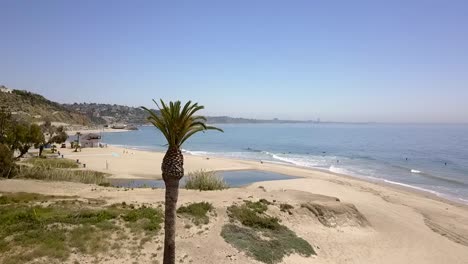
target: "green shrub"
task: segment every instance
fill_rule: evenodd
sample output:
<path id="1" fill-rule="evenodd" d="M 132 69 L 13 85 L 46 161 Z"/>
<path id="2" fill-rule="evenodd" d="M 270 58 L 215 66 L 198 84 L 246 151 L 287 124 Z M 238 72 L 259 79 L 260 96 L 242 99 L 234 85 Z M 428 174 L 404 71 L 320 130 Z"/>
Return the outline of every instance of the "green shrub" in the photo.
<path id="1" fill-rule="evenodd" d="M 187 189 L 193 189 L 202 191 L 221 190 L 229 188 L 224 180 L 215 173 L 217 172 L 211 171 L 201 170 L 189 173 L 186 180 L 185 187 Z"/>
<path id="2" fill-rule="evenodd" d="M 257 206 L 257 204 L 263 204 L 258 202 L 254 203 L 246 201 L 246 203 L 240 206 L 236 205 L 229 206 L 227 210 L 229 217 L 234 220 L 238 221 L 243 225 L 254 228 L 271 229 L 275 230 L 280 228 L 279 219 L 275 217 L 271 217 L 262 213 L 267 210 L 262 207 L 260 210 Z"/>
<path id="3" fill-rule="evenodd" d="M 177 209 L 177 213 L 187 215 L 191 217 L 192 218 L 192 222 L 196 225 L 204 224 L 208 224 L 209 223 L 209 219 L 207 215 L 207 213 L 213 210 L 213 207 L 211 203 L 205 202 L 200 202 L 198 203 L 193 203 L 186 206 L 182 206 Z"/>
<path id="4" fill-rule="evenodd" d="M 244 201 L 246 206 L 250 209 L 257 213 L 263 213 L 267 211 L 269 203 L 267 200 L 263 199 L 260 200 L 256 202 L 248 201 L 249 200 Z"/>
<path id="5" fill-rule="evenodd" d="M 292 231 L 285 226 L 279 224 L 279 219 L 265 214 L 267 210 L 269 202 L 263 199 L 257 202 L 246 201 L 241 205 L 231 205 L 227 210 L 231 223 L 222 227 L 221 235 L 225 241 L 229 243 L 239 250 L 244 251 L 248 255 L 259 261 L 270 264 L 280 263 L 284 257 L 293 253 L 308 257 L 316 253 L 308 242 L 298 236 Z M 239 222 L 242 226 L 238 226 Z"/>
<path id="6" fill-rule="evenodd" d="M 247 254 L 255 259 L 264 263 L 271 264 L 280 263 L 284 256 L 296 253 L 302 256 L 308 257 L 316 254 L 314 250 L 308 242 L 303 239 L 298 237 L 294 232 L 285 227 L 278 230 L 265 230 L 261 232 L 251 228 L 242 227 L 232 224 L 228 224 L 222 227 L 221 235 L 225 240 L 239 250 L 246 252 Z"/>
<path id="7" fill-rule="evenodd" d="M 151 231 L 157 231 L 160 229 L 160 225 L 163 221 L 163 215 L 161 209 L 155 209 L 147 207 L 143 207 L 136 209 L 134 209 L 123 215 L 122 218 L 126 221 L 130 223 L 129 226 L 134 232 L 144 231 L 144 232 L 148 233 Z"/>

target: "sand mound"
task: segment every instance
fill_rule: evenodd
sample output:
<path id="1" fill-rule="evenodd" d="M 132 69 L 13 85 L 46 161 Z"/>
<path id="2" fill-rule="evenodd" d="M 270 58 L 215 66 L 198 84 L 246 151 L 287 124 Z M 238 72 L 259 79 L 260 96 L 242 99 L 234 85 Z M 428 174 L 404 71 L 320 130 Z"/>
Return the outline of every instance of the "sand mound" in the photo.
<path id="1" fill-rule="evenodd" d="M 361 227 L 370 226 L 370 224 L 366 218 L 358 210 L 353 204 L 342 203 L 338 202 L 330 202 L 322 203 L 311 202 L 300 205 L 307 209 L 315 215 L 321 224 L 328 227 L 351 226 L 357 226 Z"/>

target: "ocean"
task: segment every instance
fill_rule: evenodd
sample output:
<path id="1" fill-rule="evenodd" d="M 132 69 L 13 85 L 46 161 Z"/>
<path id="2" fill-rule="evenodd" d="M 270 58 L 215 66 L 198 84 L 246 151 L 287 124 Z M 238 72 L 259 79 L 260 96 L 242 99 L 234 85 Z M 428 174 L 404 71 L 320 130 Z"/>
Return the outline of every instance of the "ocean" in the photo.
<path id="1" fill-rule="evenodd" d="M 183 149 L 186 154 L 197 155 L 205 155 L 280 163 L 329 171 L 366 179 L 400 185 L 432 193 L 442 197 L 468 204 L 468 125 L 390 124 L 334 124 L 322 123 L 320 124 L 221 124 L 216 126 L 224 129 L 225 133 L 210 131 L 196 135 L 184 144 Z M 151 126 L 145 126 L 136 131 L 120 133 L 102 133 L 103 141 L 109 144 L 144 150 L 157 151 L 165 151 L 165 141 L 161 133 Z"/>

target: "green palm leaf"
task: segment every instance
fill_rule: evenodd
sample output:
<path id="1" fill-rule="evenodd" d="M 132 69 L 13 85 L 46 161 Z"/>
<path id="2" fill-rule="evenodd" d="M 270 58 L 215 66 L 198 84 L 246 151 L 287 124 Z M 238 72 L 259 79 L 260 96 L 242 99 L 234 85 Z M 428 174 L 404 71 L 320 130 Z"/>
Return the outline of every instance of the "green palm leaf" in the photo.
<path id="1" fill-rule="evenodd" d="M 189 101 L 182 106 L 181 101 L 170 102 L 167 104 L 162 100 L 160 100 L 160 104 L 155 100 L 153 100 L 160 112 L 159 114 L 145 107 L 140 107 L 149 113 L 148 121 L 161 131 L 168 143 L 169 147 L 176 147 L 180 148 L 183 143 L 190 137 L 199 132 L 203 132 L 207 130 L 216 130 L 222 132 L 224 131 L 222 129 L 212 126 L 207 126 L 206 123 L 207 120 L 204 116 L 194 115 L 205 107 Z"/>

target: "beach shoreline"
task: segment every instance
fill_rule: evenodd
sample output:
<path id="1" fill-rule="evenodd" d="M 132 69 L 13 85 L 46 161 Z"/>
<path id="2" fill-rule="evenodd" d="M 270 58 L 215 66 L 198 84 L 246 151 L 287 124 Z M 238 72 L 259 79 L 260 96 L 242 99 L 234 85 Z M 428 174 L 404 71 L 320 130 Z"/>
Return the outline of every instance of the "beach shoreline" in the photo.
<path id="1" fill-rule="evenodd" d="M 72 129 L 64 131 L 66 132 L 68 136 L 75 136 L 77 132 L 79 132 L 84 135 L 84 134 L 95 133 L 97 134 L 102 133 L 120 133 L 132 131 L 133 130 L 123 129 L 104 128 L 95 129 L 91 128 L 85 128 L 83 129 Z"/>
<path id="2" fill-rule="evenodd" d="M 444 261 L 451 263 L 464 263 L 468 256 L 468 205 L 448 200 L 429 193 L 381 182 L 373 182 L 351 176 L 288 165 L 213 157 L 185 155 L 185 173 L 200 169 L 221 171 L 240 170 L 259 170 L 299 177 L 285 180 L 255 182 L 246 186 L 219 191 L 202 192 L 193 190 L 179 189 L 179 205 L 204 201 L 212 203 L 218 215 L 206 235 L 186 235 L 182 220 L 178 227 L 180 251 L 194 257 L 194 263 L 226 263 L 226 255 L 235 256 L 237 263 L 256 263 L 227 244 L 219 235 L 221 228 L 227 222 L 226 207 L 247 200 L 267 199 L 278 204 L 285 203 L 293 205 L 295 209 L 292 215 L 278 213 L 282 223 L 315 246 L 318 253 L 313 259 L 313 263 L 440 263 Z M 59 149 L 65 158 L 77 160 L 88 169 L 108 173 L 110 178 L 129 179 L 161 179 L 160 165 L 165 153 L 110 146 L 101 148 L 84 148 L 79 152 L 75 152 L 71 149 Z M 164 201 L 164 190 L 159 188 L 119 188 L 69 182 L 51 182 L 32 180 L 12 179 L 0 181 L 0 192 L 25 192 L 52 195 L 65 195 L 96 199 L 104 199 L 107 204 L 120 203 L 156 206 Z M 341 225 L 332 228 L 323 226 L 312 213 L 303 210 L 303 203 L 317 203 L 328 208 L 351 205 L 356 208 L 369 222 L 369 226 Z M 199 246 L 209 236 L 219 254 L 213 255 L 211 251 L 200 250 Z M 300 264 L 310 263 L 311 259 L 293 255 L 286 258 L 282 263 Z"/>
<path id="3" fill-rule="evenodd" d="M 275 173 L 279 171 L 283 174 L 292 176 L 296 176 L 293 171 L 296 168 L 317 173 L 322 173 L 359 181 L 370 183 L 397 190 L 413 193 L 424 197 L 442 201 L 449 203 L 459 204 L 468 208 L 468 201 L 458 197 L 453 197 L 427 189 L 423 189 L 416 186 L 412 186 L 404 183 L 394 182 L 381 178 L 351 175 L 330 171 L 326 169 L 314 168 L 281 162 L 274 162 L 266 160 L 257 161 L 255 160 L 230 158 L 216 156 L 197 154 L 186 152 L 183 157 L 192 157 L 196 159 L 200 158 L 210 160 L 221 161 L 225 164 L 237 164 L 234 166 L 227 166 L 224 168 L 216 165 L 213 169 L 209 169 L 209 164 L 207 164 L 209 170 L 221 171 L 240 170 L 252 170 L 267 171 Z M 118 153 L 129 152 L 125 155 L 133 155 L 136 153 L 156 153 L 155 157 L 161 160 L 165 153 L 163 151 L 143 149 L 132 147 L 125 147 L 121 145 L 108 144 L 113 153 Z M 137 173 L 137 175 L 130 173 L 117 176 L 121 179 L 163 179 L 159 170 L 156 174 Z M 89 168 L 105 172 L 98 166 L 94 166 Z M 196 166 L 196 170 L 206 169 L 200 166 Z M 80 155 L 76 154 L 71 153 L 72 157 Z M 287 168 L 294 169 L 291 173 Z M 95 155 L 103 154 L 106 151 L 104 151 Z M 260 166 L 262 165 L 272 165 L 270 166 Z M 126 132 L 124 131 L 114 131 L 117 132 Z M 101 148 L 104 150 L 109 148 Z M 193 158 L 187 158 L 190 160 Z"/>

